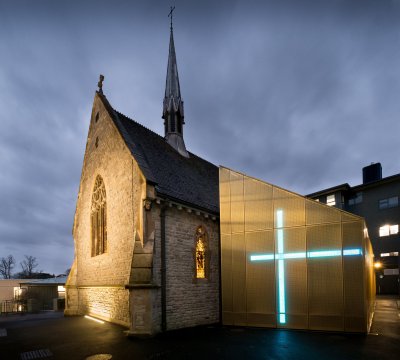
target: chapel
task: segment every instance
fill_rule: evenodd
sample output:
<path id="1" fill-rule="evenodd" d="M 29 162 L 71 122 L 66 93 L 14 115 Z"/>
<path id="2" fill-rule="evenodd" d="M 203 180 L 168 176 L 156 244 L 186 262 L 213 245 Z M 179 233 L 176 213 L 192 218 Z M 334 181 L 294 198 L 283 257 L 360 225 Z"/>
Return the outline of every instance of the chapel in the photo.
<path id="1" fill-rule="evenodd" d="M 364 219 L 222 166 L 218 167 L 188 151 L 184 139 L 185 116 L 179 81 L 172 26 L 171 22 L 167 73 L 162 112 L 164 123 L 164 136 L 159 135 L 114 109 L 103 93 L 101 76 L 94 98 L 73 227 L 75 257 L 66 285 L 66 315 L 88 315 L 128 327 L 131 336 L 150 335 L 169 330 L 209 324 L 355 332 L 369 332 L 373 314 L 375 290 L 372 249 Z"/>
<path id="2" fill-rule="evenodd" d="M 104 77 L 100 77 L 99 90 L 95 92 L 73 227 L 73 236 L 75 244 L 75 256 L 70 275 L 67 282 L 66 315 L 88 315 L 127 326 L 132 335 L 150 335 L 161 331 L 219 322 L 220 314 L 219 190 L 218 167 L 188 151 L 184 139 L 185 116 L 179 81 L 172 24 L 171 25 L 167 72 L 162 114 L 165 132 L 162 137 L 114 109 L 103 93 L 102 84 Z"/>

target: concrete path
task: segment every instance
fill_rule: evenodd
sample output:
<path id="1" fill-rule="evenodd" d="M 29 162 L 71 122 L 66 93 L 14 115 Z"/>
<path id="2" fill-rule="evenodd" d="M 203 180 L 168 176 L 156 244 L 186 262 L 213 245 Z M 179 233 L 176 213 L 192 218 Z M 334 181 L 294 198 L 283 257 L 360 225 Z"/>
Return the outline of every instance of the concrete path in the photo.
<path id="1" fill-rule="evenodd" d="M 399 297 L 381 295 L 377 298 L 374 317 L 373 322 L 370 333 L 375 334 L 381 335 L 389 337 L 396 339 L 400 342 L 400 301 Z M 400 359 L 400 353 L 399 356 Z"/>
<path id="2" fill-rule="evenodd" d="M 124 334 L 124 328 L 110 323 L 100 324 L 81 317 L 63 317 L 62 313 L 50 312 L 32 315 L 0 317 L 0 329 L 6 330 L 0 338 L 0 359 L 66 359 L 70 360 L 143 359 L 199 359 L 203 360 L 222 359 L 271 359 L 275 360 L 298 359 L 320 359 L 324 360 L 337 359 L 367 359 L 391 360 L 400 358 L 400 322 L 398 306 L 399 298 L 389 297 L 378 297 L 376 309 L 371 335 L 364 335 L 303 331 L 292 331 L 273 329 L 238 328 L 215 326 L 200 327 L 169 332 L 150 339 L 129 339 Z"/>

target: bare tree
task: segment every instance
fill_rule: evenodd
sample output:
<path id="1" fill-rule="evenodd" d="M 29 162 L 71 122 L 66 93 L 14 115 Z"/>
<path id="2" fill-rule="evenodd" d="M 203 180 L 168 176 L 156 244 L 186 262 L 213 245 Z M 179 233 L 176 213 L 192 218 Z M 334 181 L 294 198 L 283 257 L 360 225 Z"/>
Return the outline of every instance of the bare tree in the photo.
<path id="1" fill-rule="evenodd" d="M 15 265 L 15 260 L 13 256 L 11 255 L 6 256 L 8 257 L 2 257 L 0 260 L 0 275 L 5 279 L 11 279 L 11 272 Z"/>
<path id="2" fill-rule="evenodd" d="M 34 269 L 38 267 L 38 263 L 35 256 L 29 256 L 25 255 L 25 259 L 20 263 L 22 269 L 22 273 L 26 278 L 30 278 L 32 277 L 34 273 Z"/>

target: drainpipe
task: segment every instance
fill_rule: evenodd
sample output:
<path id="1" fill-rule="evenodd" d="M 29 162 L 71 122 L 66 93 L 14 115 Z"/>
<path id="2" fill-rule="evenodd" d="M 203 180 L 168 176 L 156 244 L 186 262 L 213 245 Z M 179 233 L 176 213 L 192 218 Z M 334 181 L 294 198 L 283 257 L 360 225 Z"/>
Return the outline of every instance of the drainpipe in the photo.
<path id="1" fill-rule="evenodd" d="M 160 210 L 161 230 L 161 309 L 162 313 L 161 320 L 161 328 L 164 333 L 167 329 L 166 306 L 166 250 L 165 227 L 165 218 L 166 206 L 162 205 Z"/>

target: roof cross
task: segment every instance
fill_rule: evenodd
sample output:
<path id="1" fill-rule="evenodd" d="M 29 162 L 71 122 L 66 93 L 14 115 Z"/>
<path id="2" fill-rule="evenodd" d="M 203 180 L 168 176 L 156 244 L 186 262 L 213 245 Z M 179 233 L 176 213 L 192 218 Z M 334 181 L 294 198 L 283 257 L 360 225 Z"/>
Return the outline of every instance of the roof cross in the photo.
<path id="1" fill-rule="evenodd" d="M 169 16 L 171 18 L 170 27 L 171 32 L 173 28 L 172 24 L 173 20 L 173 12 L 175 8 L 175 5 L 173 8 L 171 5 L 170 9 L 170 13 L 169 11 L 168 18 Z"/>

